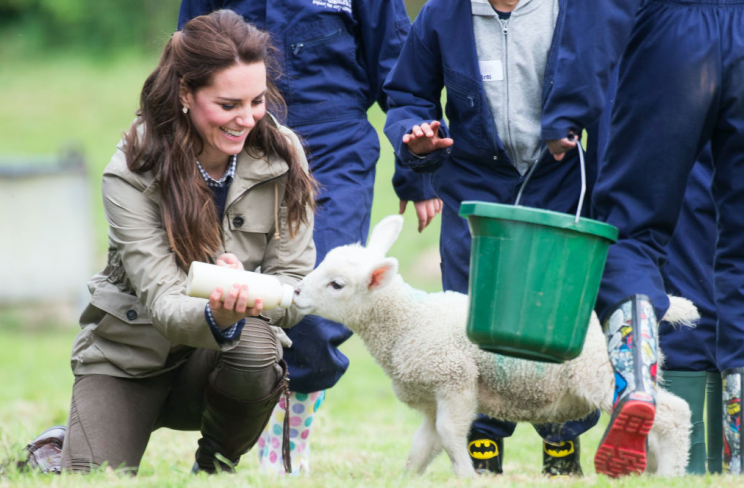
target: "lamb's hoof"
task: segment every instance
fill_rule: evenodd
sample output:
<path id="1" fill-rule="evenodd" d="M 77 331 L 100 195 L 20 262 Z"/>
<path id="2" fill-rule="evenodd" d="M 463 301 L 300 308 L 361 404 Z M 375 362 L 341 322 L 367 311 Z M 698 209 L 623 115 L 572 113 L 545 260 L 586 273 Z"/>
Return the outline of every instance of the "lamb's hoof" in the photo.
<path id="1" fill-rule="evenodd" d="M 645 472 L 647 460 L 646 450 L 647 437 L 652 427 L 655 413 L 655 407 L 653 403 L 629 398 L 617 406 L 595 456 L 595 470 L 600 473 L 613 477 Z"/>
<path id="2" fill-rule="evenodd" d="M 569 441 L 565 441 L 558 444 L 553 444 L 543 441 L 543 463 L 542 474 L 552 478 L 560 477 L 583 476 L 583 473 L 580 462 L 580 447 L 579 438 Z"/>

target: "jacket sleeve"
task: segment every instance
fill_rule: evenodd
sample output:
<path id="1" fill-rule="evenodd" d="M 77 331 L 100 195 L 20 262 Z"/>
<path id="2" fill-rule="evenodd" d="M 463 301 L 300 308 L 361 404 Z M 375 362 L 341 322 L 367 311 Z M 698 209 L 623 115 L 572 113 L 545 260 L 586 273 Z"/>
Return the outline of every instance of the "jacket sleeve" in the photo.
<path id="1" fill-rule="evenodd" d="M 261 273 L 276 276 L 282 283 L 294 286 L 315 268 L 316 251 L 313 239 L 314 213 L 308 208 L 308 225 L 301 224 L 293 239 L 289 234 L 289 225 L 287 221 L 286 208 L 282 207 L 280 218 L 280 239 L 269 239 L 261 266 Z M 269 318 L 271 325 L 282 327 L 293 327 L 304 317 L 292 307 L 285 309 L 278 307 L 264 312 L 264 316 Z M 286 130 L 299 156 L 302 167 L 308 172 L 308 165 L 302 144 L 297 136 Z"/>
<path id="2" fill-rule="evenodd" d="M 635 15 L 644 0 L 566 0 L 562 3 L 553 48 L 557 54 L 552 57 L 552 78 L 545 88 L 541 122 L 543 140 L 566 138 L 569 131 L 587 128 L 597 120 L 604 106 L 604 100 L 612 70 L 624 49 L 635 20 Z"/>
<path id="3" fill-rule="evenodd" d="M 383 91 L 383 83 L 398 57 L 404 41 L 410 29 L 410 20 L 407 14 L 403 0 L 354 0 L 353 9 L 357 14 L 359 25 L 359 51 L 365 64 L 370 86 L 370 94 L 385 112 L 388 108 L 387 98 Z"/>
<path id="4" fill-rule="evenodd" d="M 225 0 L 182 0 L 179 11 L 178 22 L 178 30 L 181 30 L 188 21 L 200 15 L 208 14 L 215 10 L 222 8 Z"/>
<path id="5" fill-rule="evenodd" d="M 440 99 L 444 84 L 438 45 L 435 41 L 433 32 L 427 25 L 427 6 L 425 5 L 412 27 L 402 49 L 400 56 L 388 76 L 383 89 L 388 97 L 388 111 L 384 131 L 394 149 L 396 157 L 396 170 L 394 180 L 394 185 L 399 197 L 405 200 L 420 200 L 434 197 L 429 184 L 429 178 L 425 175 L 414 173 L 410 168 L 437 168 L 449 154 L 449 149 L 438 150 L 422 158 L 413 155 L 402 141 L 403 136 L 411 131 L 412 127 L 425 121 L 441 120 L 440 137 L 449 137 L 449 129 L 442 119 L 443 113 Z"/>
<path id="6" fill-rule="evenodd" d="M 206 299 L 189 297 L 186 293 L 186 273 L 178 266 L 162 224 L 160 206 L 139 189 L 114 173 L 106 172 L 103 177 L 102 188 L 105 214 L 109 225 L 109 242 L 117 249 L 127 276 L 136 294 L 149 313 L 153 327 L 172 343 L 219 350 L 232 348 L 236 342 L 217 343 L 205 319 Z M 123 158 L 123 153 L 119 149 L 113 158 Z"/>
<path id="7" fill-rule="evenodd" d="M 395 168 L 392 182 L 396 194 L 401 200 L 417 202 L 434 198 L 436 195 L 431 185 L 431 173 L 417 173 L 408 167 L 401 164 L 400 160 L 396 156 L 395 161 Z"/>

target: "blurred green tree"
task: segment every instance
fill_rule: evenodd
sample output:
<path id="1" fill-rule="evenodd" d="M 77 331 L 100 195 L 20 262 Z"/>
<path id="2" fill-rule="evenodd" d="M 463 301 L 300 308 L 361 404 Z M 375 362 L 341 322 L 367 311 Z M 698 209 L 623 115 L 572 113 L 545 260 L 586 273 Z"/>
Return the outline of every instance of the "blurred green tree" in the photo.
<path id="1" fill-rule="evenodd" d="M 150 53 L 159 52 L 168 36 L 175 30 L 180 0 L 0 0 L 0 56 L 24 57 L 30 54 L 44 53 L 53 54 L 60 51 L 78 51 L 108 55 L 119 50 L 132 50 Z M 416 16 L 426 0 L 404 0 L 412 20 Z"/>
<path id="2" fill-rule="evenodd" d="M 175 30 L 180 0 L 0 0 L 0 53 L 7 55 L 24 55 L 40 51 L 77 50 L 105 53 L 121 49 L 147 51 L 159 51 L 165 39 Z"/>

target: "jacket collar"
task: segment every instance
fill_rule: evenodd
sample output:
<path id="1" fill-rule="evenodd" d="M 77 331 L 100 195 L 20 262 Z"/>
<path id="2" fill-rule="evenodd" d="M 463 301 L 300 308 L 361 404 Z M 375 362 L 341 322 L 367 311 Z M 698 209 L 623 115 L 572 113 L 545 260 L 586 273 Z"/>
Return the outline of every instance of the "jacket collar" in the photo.
<path id="1" fill-rule="evenodd" d="M 228 205 L 243 193 L 256 185 L 279 177 L 287 173 L 289 168 L 287 163 L 278 157 L 269 157 L 258 155 L 251 155 L 247 150 L 243 150 L 238 156 L 237 162 L 236 177 L 229 187 L 226 204 Z"/>
<path id="2" fill-rule="evenodd" d="M 245 149 L 238 154 L 237 161 L 236 175 L 228 191 L 226 204 L 228 205 L 246 191 L 256 185 L 276 178 L 288 172 L 289 168 L 287 162 L 275 156 L 268 157 Z M 161 199 L 160 194 L 160 172 L 147 185 L 143 193 L 146 197 L 159 204 Z M 266 114 L 276 122 L 272 114 Z"/>

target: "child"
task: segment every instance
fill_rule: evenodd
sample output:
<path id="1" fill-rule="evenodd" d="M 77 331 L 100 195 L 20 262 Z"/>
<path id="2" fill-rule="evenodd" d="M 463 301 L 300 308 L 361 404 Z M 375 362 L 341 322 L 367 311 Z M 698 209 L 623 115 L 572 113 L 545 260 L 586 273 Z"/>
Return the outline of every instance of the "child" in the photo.
<path id="1" fill-rule="evenodd" d="M 577 50 L 577 39 L 564 34 L 592 17 L 599 9 L 590 2 L 555 0 L 430 0 L 419 14 L 384 87 L 389 97 L 389 110 L 385 130 L 403 167 L 431 174 L 432 189 L 443 204 L 440 246 L 443 289 L 467 293 L 471 240 L 466 221 L 457 215 L 462 200 L 478 200 L 497 203 L 513 203 L 527 172 L 536 161 L 542 149 L 541 137 L 558 140 L 579 132 L 593 122 L 601 110 L 603 87 L 587 89 L 592 109 L 566 106 L 564 96 L 581 84 L 572 74 L 556 69 L 557 60 Z M 561 162 L 546 154 L 541 160 L 524 192 L 522 204 L 571 214 L 577 211 L 581 181 L 576 150 L 571 150 Z M 586 418 L 559 425 L 534 425 L 543 440 L 543 473 L 550 475 L 581 475 L 578 436 L 597 423 L 599 412 Z M 515 424 L 481 416 L 470 429 L 470 447 L 488 446 L 487 452 L 470 452 L 477 471 L 502 472 L 503 438 L 512 434 Z M 447 93 L 445 112 L 450 125 L 443 124 L 440 98 L 443 87 Z M 561 115 L 551 118 L 543 113 L 547 104 L 552 102 Z M 594 180 L 595 164 L 587 164 L 589 187 Z M 561 114 L 581 115 L 567 121 Z M 587 36 L 587 45 L 597 41 Z M 541 128 L 541 118 L 549 123 Z M 599 76 L 597 84 L 607 81 Z M 418 209 L 426 202 L 417 202 Z"/>

